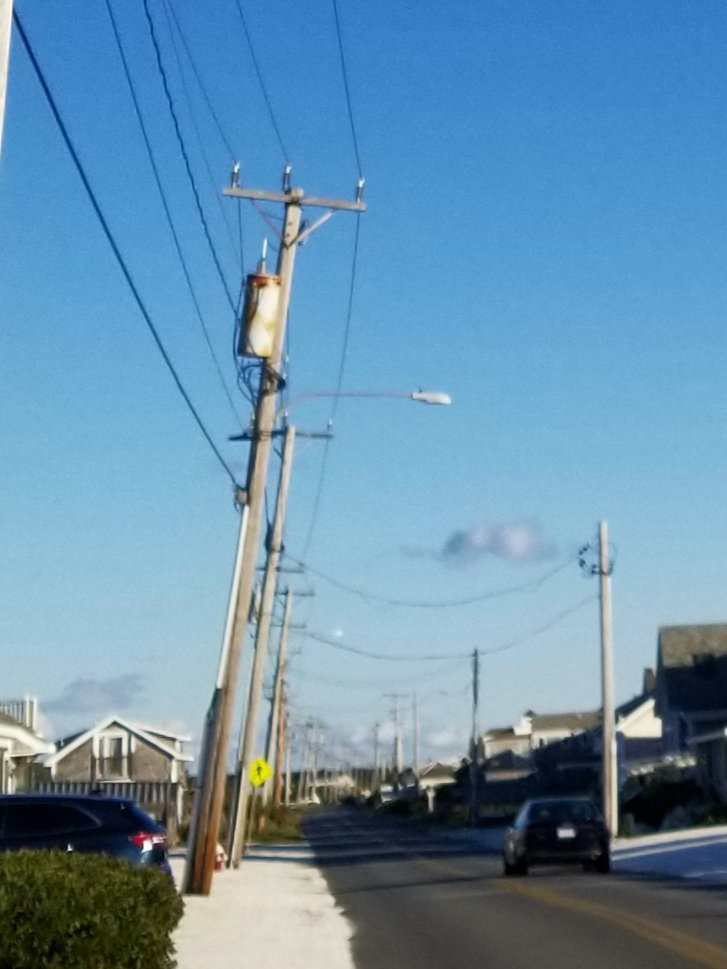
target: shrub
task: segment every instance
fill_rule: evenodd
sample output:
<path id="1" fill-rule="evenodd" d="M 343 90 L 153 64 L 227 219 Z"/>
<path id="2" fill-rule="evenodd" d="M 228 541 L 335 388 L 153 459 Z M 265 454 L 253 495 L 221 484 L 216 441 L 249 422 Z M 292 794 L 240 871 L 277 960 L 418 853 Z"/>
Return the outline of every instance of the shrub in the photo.
<path id="1" fill-rule="evenodd" d="M 302 812 L 299 808 L 280 806 L 281 807 L 265 806 L 257 819 L 257 832 L 255 840 L 271 842 L 302 840 L 304 836 L 301 830 Z"/>
<path id="2" fill-rule="evenodd" d="M 175 965 L 171 933 L 181 918 L 183 904 L 170 878 L 157 870 L 100 855 L 58 852 L 22 851 L 0 854 L 0 969 L 172 969 Z"/>

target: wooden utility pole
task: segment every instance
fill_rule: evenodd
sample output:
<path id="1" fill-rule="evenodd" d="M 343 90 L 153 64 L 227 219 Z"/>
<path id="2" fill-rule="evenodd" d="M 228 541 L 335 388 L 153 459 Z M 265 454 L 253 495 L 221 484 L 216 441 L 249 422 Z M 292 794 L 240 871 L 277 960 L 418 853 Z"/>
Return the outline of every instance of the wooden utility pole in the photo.
<path id="1" fill-rule="evenodd" d="M 418 775 L 419 765 L 419 719 L 417 697 L 416 691 L 412 695 L 412 731 L 413 735 L 412 744 L 412 769 L 415 775 Z"/>
<path id="2" fill-rule="evenodd" d="M 356 200 L 351 202 L 305 196 L 302 189 L 289 187 L 290 169 L 286 168 L 283 191 L 273 192 L 242 188 L 236 184 L 224 191 L 225 195 L 256 200 L 283 203 L 285 210 L 276 271 L 281 280 L 272 350 L 262 367 L 249 459 L 245 493 L 247 512 L 239 582 L 230 597 L 234 620 L 222 676 L 215 688 L 206 721 L 202 747 L 205 756 L 200 768 L 200 784 L 196 794 L 197 805 L 190 834 L 190 844 L 183 881 L 183 892 L 193 894 L 210 894 L 227 774 L 227 761 L 243 641 L 252 593 L 260 538 L 264 496 L 276 411 L 276 398 L 281 382 L 281 366 L 297 245 L 314 230 L 318 223 L 301 232 L 302 206 L 363 212 L 366 206 L 361 199 L 363 181 L 359 181 Z"/>
<path id="3" fill-rule="evenodd" d="M 382 780 L 379 770 L 379 737 L 380 723 L 376 722 L 374 725 L 374 733 L 373 737 L 374 749 L 373 753 L 374 757 L 372 789 L 378 789 Z"/>
<path id="4" fill-rule="evenodd" d="M 262 791 L 262 802 L 264 807 L 268 802 L 271 790 L 277 784 L 279 762 L 277 755 L 279 747 L 279 726 L 281 717 L 283 685 L 287 660 L 287 647 L 288 633 L 293 603 L 293 596 L 289 588 L 285 594 L 285 603 L 279 643 L 273 694 L 268 723 L 266 745 L 266 759 L 269 765 L 274 768 L 272 779 L 266 782 Z"/>
<path id="5" fill-rule="evenodd" d="M 476 648 L 473 652 L 473 684 L 472 707 L 472 722 L 470 746 L 470 769 L 469 773 L 470 783 L 469 823 L 471 827 L 476 826 L 478 817 L 478 735 L 479 691 L 479 653 Z"/>
<path id="6" fill-rule="evenodd" d="M 9 62 L 13 12 L 13 0 L 0 0 L 0 155 L 2 149 L 2 145 L 9 70 Z"/>
<path id="7" fill-rule="evenodd" d="M 295 438 L 295 426 L 288 425 L 285 434 L 280 476 L 273 522 L 269 537 L 266 564 L 263 580 L 259 612 L 257 621 L 253 661 L 244 724 L 241 731 L 236 773 L 235 794 L 230 806 L 230 818 L 227 851 L 230 864 L 237 866 L 244 850 L 245 821 L 250 783 L 248 777 L 248 772 L 254 758 L 258 718 L 270 632 L 274 608 L 286 506 L 292 467 Z"/>
<path id="8" fill-rule="evenodd" d="M 283 678 L 281 685 L 280 701 L 278 709 L 277 741 L 275 755 L 273 794 L 273 804 L 276 809 L 281 806 L 283 799 L 284 773 L 289 754 L 287 735 L 286 690 L 285 678 Z"/>
<path id="9" fill-rule="evenodd" d="M 618 829 L 618 786 L 614 705 L 612 640 L 611 563 L 609 559 L 608 534 L 606 521 L 601 521 L 599 527 L 599 560 L 598 571 L 599 577 L 602 689 L 602 792 L 604 820 L 611 835 L 616 836 Z"/>

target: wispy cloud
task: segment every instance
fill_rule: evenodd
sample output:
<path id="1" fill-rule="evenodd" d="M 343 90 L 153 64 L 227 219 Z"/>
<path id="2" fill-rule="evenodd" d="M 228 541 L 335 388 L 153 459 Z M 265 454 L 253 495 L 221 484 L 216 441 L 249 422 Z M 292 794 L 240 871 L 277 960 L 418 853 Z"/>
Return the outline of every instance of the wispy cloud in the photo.
<path id="1" fill-rule="evenodd" d="M 58 714 L 86 714 L 111 713 L 129 708 L 144 696 L 145 690 L 142 676 L 138 674 L 129 674 L 102 680 L 87 678 L 80 678 L 67 685 L 59 697 L 43 704 L 47 711 Z"/>
<path id="2" fill-rule="evenodd" d="M 543 539 L 538 524 L 529 520 L 523 519 L 506 522 L 482 522 L 465 529 L 456 530 L 447 539 L 441 549 L 437 550 L 418 547 L 408 547 L 403 550 L 408 557 L 432 558 L 450 565 L 464 566 L 488 557 L 495 557 L 506 561 L 521 562 L 542 560 L 554 555 L 554 546 Z"/>
<path id="3" fill-rule="evenodd" d="M 523 520 L 503 523 L 479 523 L 466 530 L 455 531 L 446 541 L 439 555 L 442 560 L 459 564 L 464 564 L 486 556 L 491 556 L 512 561 L 524 561 L 545 558 L 552 553 L 552 548 L 545 543 L 541 537 L 539 527 L 533 522 Z"/>

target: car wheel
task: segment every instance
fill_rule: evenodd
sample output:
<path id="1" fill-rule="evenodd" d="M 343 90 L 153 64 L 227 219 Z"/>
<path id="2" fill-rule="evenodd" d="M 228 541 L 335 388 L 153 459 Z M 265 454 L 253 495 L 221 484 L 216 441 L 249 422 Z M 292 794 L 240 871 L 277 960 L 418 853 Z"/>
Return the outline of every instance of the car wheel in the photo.
<path id="1" fill-rule="evenodd" d="M 595 870 L 599 873 L 610 873 L 611 869 L 610 855 L 609 852 L 604 852 L 595 860 Z"/>
<path id="2" fill-rule="evenodd" d="M 505 876 L 513 876 L 517 874 L 516 866 L 508 862 L 506 857 L 503 855 L 503 872 Z"/>
<path id="3" fill-rule="evenodd" d="M 516 862 L 515 866 L 515 874 L 522 876 L 526 876 L 528 873 L 528 863 L 527 858 L 524 856 Z"/>

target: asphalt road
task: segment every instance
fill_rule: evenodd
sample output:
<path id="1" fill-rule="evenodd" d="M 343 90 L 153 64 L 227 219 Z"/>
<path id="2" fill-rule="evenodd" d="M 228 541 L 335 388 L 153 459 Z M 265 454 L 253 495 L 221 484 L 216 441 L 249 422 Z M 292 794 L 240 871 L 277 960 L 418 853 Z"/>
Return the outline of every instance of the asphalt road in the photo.
<path id="1" fill-rule="evenodd" d="M 727 969 L 727 890 L 722 886 L 619 873 L 599 875 L 574 868 L 534 868 L 526 878 L 503 878 L 499 855 L 481 853 L 440 836 L 429 836 L 408 825 L 376 816 L 365 809 L 337 808 L 319 812 L 308 820 L 306 832 L 332 893 L 354 927 L 353 952 L 357 969 L 622 969 L 678 969 L 696 966 Z"/>

